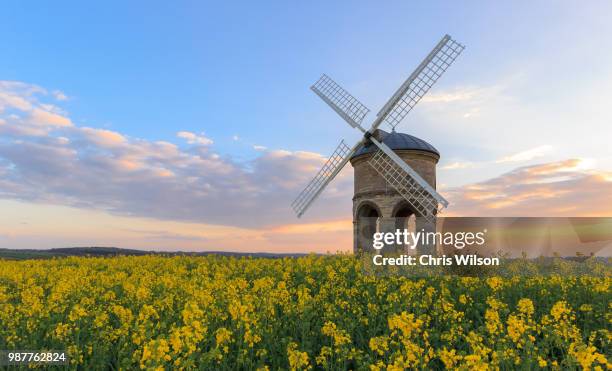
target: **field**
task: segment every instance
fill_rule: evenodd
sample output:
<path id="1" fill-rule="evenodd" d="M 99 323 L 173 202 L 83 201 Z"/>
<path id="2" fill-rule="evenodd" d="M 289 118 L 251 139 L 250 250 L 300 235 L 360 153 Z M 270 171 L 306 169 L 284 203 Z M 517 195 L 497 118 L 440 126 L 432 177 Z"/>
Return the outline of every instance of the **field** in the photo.
<path id="1" fill-rule="evenodd" d="M 609 265 L 593 260 L 585 262 L 592 275 L 574 275 L 565 261 L 555 261 L 559 274 L 474 277 L 443 276 L 424 279 L 394 276 L 378 277 L 364 274 L 362 261 L 350 256 L 338 255 L 278 259 L 225 257 L 143 256 L 97 258 L 73 257 L 46 260 L 0 261 L 0 349 L 68 350 L 72 368 L 97 369 L 166 369 L 185 368 L 208 369 L 349 369 L 380 370 L 461 368 L 466 369 L 610 369 L 611 277 Z M 521 269 L 534 263 L 516 262 Z"/>

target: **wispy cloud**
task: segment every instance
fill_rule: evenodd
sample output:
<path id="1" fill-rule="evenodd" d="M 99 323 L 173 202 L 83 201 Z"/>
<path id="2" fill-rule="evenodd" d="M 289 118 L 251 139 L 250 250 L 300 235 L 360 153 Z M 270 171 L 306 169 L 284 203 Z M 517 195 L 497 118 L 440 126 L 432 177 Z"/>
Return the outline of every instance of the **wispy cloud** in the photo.
<path id="1" fill-rule="evenodd" d="M 213 144 L 213 141 L 202 133 L 199 135 L 191 132 L 185 131 L 181 131 L 177 132 L 177 137 L 181 138 L 186 140 L 188 144 L 196 144 L 205 146 Z"/>
<path id="2" fill-rule="evenodd" d="M 505 83 L 501 82 L 498 84 L 487 86 L 462 86 L 439 92 L 430 92 L 422 98 L 423 108 L 437 115 L 444 114 L 445 116 L 458 117 L 465 119 L 472 118 L 480 115 L 482 109 L 488 105 L 491 100 L 501 99 L 506 88 Z"/>
<path id="3" fill-rule="evenodd" d="M 481 161 L 477 162 L 458 160 L 460 161 L 452 161 L 440 166 L 440 170 L 461 170 L 491 165 L 494 166 L 501 163 L 518 163 L 531 161 L 545 156 L 551 153 L 554 148 L 550 145 L 543 145 L 506 156 L 494 161 Z M 580 166 L 584 166 L 587 160 L 583 160 Z"/>
<path id="4" fill-rule="evenodd" d="M 457 162 L 452 162 L 441 166 L 440 168 L 444 170 L 453 170 L 470 168 L 475 166 L 476 165 L 472 162 L 466 161 L 455 161 Z"/>
<path id="5" fill-rule="evenodd" d="M 59 90 L 54 90 L 52 93 L 53 96 L 56 100 L 61 101 L 65 101 L 69 99 L 69 98 L 66 94 Z"/>
<path id="6" fill-rule="evenodd" d="M 476 87 L 459 87 L 451 90 L 435 93 L 429 93 L 422 98 L 422 103 L 445 103 L 461 101 L 467 101 L 472 100 L 481 95 L 487 90 L 482 88 Z"/>
<path id="7" fill-rule="evenodd" d="M 510 162 L 523 162 L 532 160 L 538 158 L 542 157 L 548 154 L 553 150 L 553 146 L 549 145 L 543 145 L 527 150 L 523 151 L 507 156 L 505 156 L 495 161 L 499 163 Z"/>

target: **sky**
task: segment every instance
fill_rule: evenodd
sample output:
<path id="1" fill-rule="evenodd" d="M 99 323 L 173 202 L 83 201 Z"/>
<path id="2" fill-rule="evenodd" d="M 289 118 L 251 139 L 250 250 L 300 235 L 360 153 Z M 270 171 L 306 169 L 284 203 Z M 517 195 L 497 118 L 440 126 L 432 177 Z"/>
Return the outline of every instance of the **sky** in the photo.
<path id="1" fill-rule="evenodd" d="M 352 247 L 352 168 L 347 167 L 301 220 L 294 216 L 289 205 L 341 140 L 353 143 L 360 137 L 308 89 L 325 72 L 372 110 L 367 122 L 446 32 L 466 46 L 465 51 L 397 129 L 431 142 L 442 154 L 438 169 L 438 189 L 452 203 L 445 216 L 612 216 L 612 154 L 609 143 L 612 133 L 612 42 L 611 3 L 606 1 L 494 2 L 317 1 L 305 2 L 109 1 L 97 4 L 62 1 L 39 3 L 7 1 L 0 17 L 0 248 L 47 248 L 73 246 L 111 246 L 160 250 L 304 252 L 349 251 Z"/>

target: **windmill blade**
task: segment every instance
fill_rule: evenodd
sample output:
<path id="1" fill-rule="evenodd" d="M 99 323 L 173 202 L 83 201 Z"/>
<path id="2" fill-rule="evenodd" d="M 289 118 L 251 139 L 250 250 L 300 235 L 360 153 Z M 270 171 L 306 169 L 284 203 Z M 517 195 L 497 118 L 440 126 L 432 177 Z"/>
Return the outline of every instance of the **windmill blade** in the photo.
<path id="1" fill-rule="evenodd" d="M 357 149 L 361 143 L 361 141 L 356 144 L 352 149 L 347 146 L 343 139 L 331 156 L 316 175 L 294 201 L 291 205 L 298 217 L 301 217 L 306 210 L 335 176 L 339 173 L 349 160 L 351 156 Z"/>
<path id="2" fill-rule="evenodd" d="M 448 206 L 448 202 L 413 169 L 385 144 L 379 141 L 375 137 L 370 138 L 380 149 L 369 159 L 369 164 L 394 188 L 402 195 L 419 214 L 430 222 L 434 222 L 440 205 L 444 207 Z"/>
<path id="3" fill-rule="evenodd" d="M 369 164 L 405 199 L 421 217 L 425 218 L 429 223 L 434 223 L 438 209 L 438 202 L 406 172 L 400 167 L 387 155 L 380 149 L 370 159 Z"/>
<path id="4" fill-rule="evenodd" d="M 360 127 L 362 121 L 369 111 L 370 110 L 349 93 L 330 78 L 324 74 L 311 88 L 315 93 L 345 120 L 348 124 L 354 128 Z"/>
<path id="5" fill-rule="evenodd" d="M 372 136 L 370 139 L 374 144 L 378 146 L 381 151 L 389 157 L 392 162 L 409 175 L 428 193 L 435 199 L 445 207 L 449 206 L 448 205 L 448 201 L 442 196 L 426 181 L 413 169 L 390 148 L 386 144 L 379 141 L 379 140 Z"/>
<path id="6" fill-rule="evenodd" d="M 369 132 L 373 132 L 381 123 L 386 122 L 394 129 L 429 90 L 459 55 L 465 47 L 454 40 L 449 35 L 445 35 L 441 40 L 408 78 L 379 112 Z"/>

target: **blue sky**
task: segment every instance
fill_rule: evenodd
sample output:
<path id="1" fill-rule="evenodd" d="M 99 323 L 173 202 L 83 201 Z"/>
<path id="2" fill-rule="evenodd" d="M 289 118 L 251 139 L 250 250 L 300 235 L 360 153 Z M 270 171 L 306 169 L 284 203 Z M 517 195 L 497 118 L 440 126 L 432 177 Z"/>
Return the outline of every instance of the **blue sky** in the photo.
<path id="1" fill-rule="evenodd" d="M 95 4 L 74 1 L 40 2 L 8 1 L 0 14 L 0 80 L 25 83 L 51 92 L 60 91 L 69 98 L 47 103 L 76 127 L 104 129 L 133 140 L 173 142 L 184 154 L 204 152 L 224 159 L 224 163 L 256 183 L 259 190 L 289 174 L 272 171 L 290 162 L 274 163 L 289 150 L 294 161 L 315 161 L 299 150 L 327 157 L 342 137 L 355 142 L 359 137 L 307 88 L 323 73 L 327 73 L 375 113 L 446 32 L 467 46 L 466 50 L 398 129 L 431 141 L 442 153 L 438 180 L 442 191 L 500 177 L 516 168 L 581 159 L 580 171 L 610 171 L 612 160 L 607 143 L 612 136 L 610 102 L 612 78 L 611 3 L 603 1 L 579 3 L 567 1 L 467 2 L 436 1 L 419 3 L 406 1 L 214 2 L 109 1 Z M 45 195 L 43 186 L 32 188 L 28 198 L 18 194 L 14 199 L 73 207 L 93 201 L 80 194 Z M 158 210 L 116 206 L 116 195 L 102 201 L 103 190 L 95 198 L 103 212 L 159 218 Z M 203 148 L 187 148 L 184 137 L 176 137 L 181 130 L 213 140 Z M 232 213 L 221 221 L 195 215 L 189 222 L 225 224 Z M 24 165 L 39 169 L 42 164 L 11 164 L 10 150 L 5 156 L 9 171 Z M 349 202 L 329 216 L 334 221 L 351 210 Z M 324 221 L 329 210 L 321 207 L 310 222 Z M 97 143 L 90 130 L 71 134 Z M 22 169 L 20 181 L 31 186 L 40 178 L 26 178 Z M 314 166 L 299 176 L 300 184 L 313 174 Z M 161 219 L 177 220 L 178 211 Z M 287 190 L 287 197 L 300 190 L 297 186 Z M 289 200 L 279 196 L 278 209 Z M 339 193 L 349 179 L 336 185 Z M 44 104 L 42 95 L 35 104 Z M 204 174 L 200 181 L 209 184 Z"/>
<path id="2" fill-rule="evenodd" d="M 574 48 L 579 59 L 581 46 L 573 42 L 577 39 L 582 43 L 590 37 L 603 42 L 610 27 L 603 22 L 610 4 L 590 2 L 579 8 L 572 2 L 514 2 L 507 4 L 476 2 L 432 2 L 415 4 L 403 1 L 381 3 L 375 2 L 107 2 L 96 4 L 77 2 L 53 2 L 31 3 L 14 1 L 4 5 L 0 25 L 0 41 L 3 57 L 0 64 L 5 79 L 31 82 L 49 88 L 60 89 L 73 98 L 66 107 L 77 122 L 118 130 L 131 136 L 153 139 L 171 138 L 177 130 L 203 131 L 214 138 L 220 152 L 243 153 L 251 148 L 232 143 L 231 136 L 237 135 L 250 142 L 274 148 L 301 149 L 329 152 L 340 136 L 350 136 L 351 132 L 307 89 L 324 71 L 349 89 L 373 110 L 377 110 L 443 34 L 449 33 L 469 47 L 435 89 L 462 85 L 493 84 L 518 69 L 538 69 L 539 79 L 552 81 L 568 70 L 554 61 L 554 56 L 566 56 Z M 413 120 L 407 119 L 402 129 L 425 135 L 430 133 Z M 532 99 L 548 99 L 558 93 L 548 89 L 546 98 L 540 86 L 530 90 Z M 471 150 L 464 148 L 448 143 L 450 150 Z"/>

